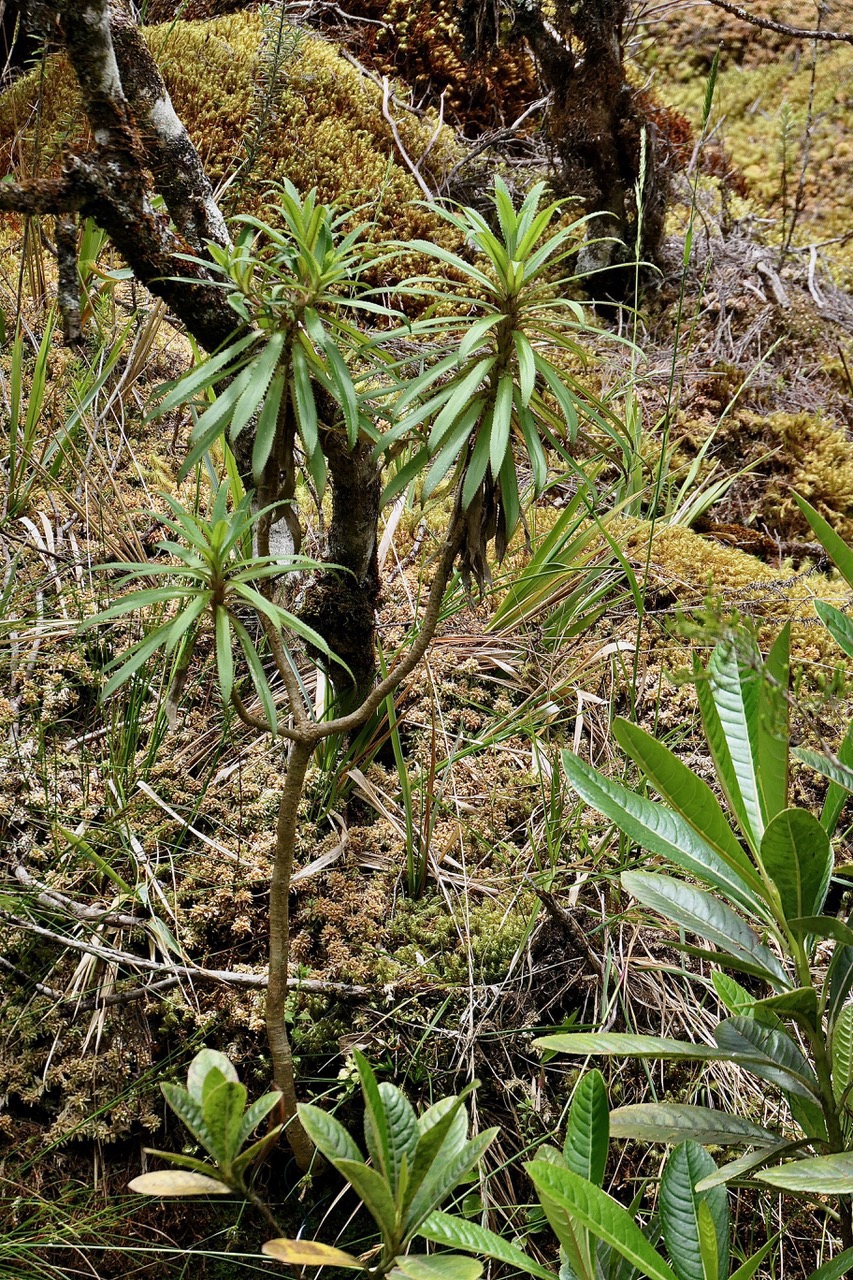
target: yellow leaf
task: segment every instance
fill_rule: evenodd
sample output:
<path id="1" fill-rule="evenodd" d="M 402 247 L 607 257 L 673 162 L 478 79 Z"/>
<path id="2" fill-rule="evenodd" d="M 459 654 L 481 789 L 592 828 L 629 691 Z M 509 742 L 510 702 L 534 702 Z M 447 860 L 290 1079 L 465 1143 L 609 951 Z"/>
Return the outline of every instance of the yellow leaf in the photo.
<path id="1" fill-rule="evenodd" d="M 319 1266 L 329 1265 L 363 1270 L 363 1264 L 351 1254 L 316 1241 L 285 1239 L 281 1238 L 266 1242 L 262 1245 L 262 1252 L 288 1265 L 303 1266 Z"/>
<path id="2" fill-rule="evenodd" d="M 180 1170 L 172 1170 L 147 1173 L 134 1178 L 128 1185 L 130 1190 L 143 1194 L 159 1196 L 181 1196 L 230 1194 L 230 1189 L 222 1182 L 198 1173 Z"/>

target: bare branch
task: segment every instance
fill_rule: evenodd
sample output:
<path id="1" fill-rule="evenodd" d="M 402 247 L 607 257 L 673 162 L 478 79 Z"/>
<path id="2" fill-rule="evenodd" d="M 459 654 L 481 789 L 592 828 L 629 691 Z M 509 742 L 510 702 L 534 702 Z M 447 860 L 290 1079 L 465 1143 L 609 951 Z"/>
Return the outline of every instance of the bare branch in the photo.
<path id="1" fill-rule="evenodd" d="M 828 29 L 812 29 L 797 27 L 753 14 L 729 0 L 706 0 L 706 2 L 734 16 L 740 20 L 758 28 L 775 32 L 793 39 L 848 43 L 853 45 L 853 32 L 840 32 Z"/>

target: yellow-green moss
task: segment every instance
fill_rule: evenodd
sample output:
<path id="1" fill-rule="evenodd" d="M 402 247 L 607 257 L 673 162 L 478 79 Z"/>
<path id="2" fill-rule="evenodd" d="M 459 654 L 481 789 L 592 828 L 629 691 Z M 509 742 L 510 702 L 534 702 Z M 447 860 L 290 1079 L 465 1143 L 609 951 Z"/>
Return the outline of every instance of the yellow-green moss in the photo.
<path id="1" fill-rule="evenodd" d="M 768 233 L 773 240 L 781 238 L 783 211 L 783 172 L 786 176 L 788 219 L 799 179 L 811 86 L 811 60 L 790 47 L 778 52 L 774 60 L 755 65 L 732 65 L 721 71 L 717 80 L 711 124 L 748 181 L 753 211 L 760 216 L 776 219 L 776 227 Z M 849 197 L 850 173 L 853 162 L 853 49 L 841 45 L 819 51 L 812 109 L 811 140 L 804 187 L 804 209 L 793 241 L 797 245 L 844 235 L 850 230 Z M 698 125 L 701 119 L 706 80 L 694 70 L 682 78 L 671 67 L 659 77 L 656 88 L 664 99 Z M 826 252 L 847 272 L 853 271 L 853 245 L 830 245 Z"/>
<path id="2" fill-rule="evenodd" d="M 379 235 L 424 236 L 454 243 L 452 230 L 421 205 L 422 192 L 400 160 L 391 129 L 381 114 L 381 91 L 347 62 L 330 43 L 305 36 L 287 67 L 287 78 L 267 107 L 254 172 L 241 178 L 235 202 L 241 211 L 261 212 L 269 183 L 288 177 L 301 191 L 317 186 L 322 201 L 339 200 L 352 208 L 366 203 L 364 218 L 375 216 Z M 145 35 L 160 65 L 176 109 L 190 133 L 214 182 L 222 181 L 239 167 L 261 112 L 258 97 L 262 92 L 258 53 L 263 33 L 262 19 L 258 14 L 239 13 L 200 23 L 178 22 L 149 30 Z M 76 88 L 68 64 L 57 56 L 48 61 L 44 77 L 26 76 L 0 99 L 0 139 L 17 173 L 32 172 L 36 130 L 41 141 L 41 170 L 55 166 L 67 145 L 84 137 Z M 416 160 L 423 155 L 435 132 L 435 122 L 397 109 L 399 133 L 409 154 Z M 452 132 L 443 129 L 430 150 L 429 169 L 443 174 L 457 158 Z M 33 107 L 41 90 L 41 110 L 38 125 Z"/>

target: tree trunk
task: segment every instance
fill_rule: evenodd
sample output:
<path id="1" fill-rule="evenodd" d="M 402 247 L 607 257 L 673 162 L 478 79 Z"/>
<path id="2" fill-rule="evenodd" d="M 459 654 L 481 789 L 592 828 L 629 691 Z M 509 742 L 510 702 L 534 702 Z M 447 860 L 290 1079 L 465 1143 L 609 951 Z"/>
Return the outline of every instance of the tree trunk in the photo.
<path id="1" fill-rule="evenodd" d="M 332 513 L 328 536 L 327 559 L 335 567 L 314 578 L 307 590 L 300 617 L 322 635 L 331 649 L 348 666 L 351 676 L 334 662 L 329 672 L 338 700 L 338 714 L 346 714 L 363 701 L 374 684 L 376 673 L 375 644 L 375 618 L 380 588 L 377 549 L 381 471 L 371 456 L 373 444 L 361 440 L 351 452 L 344 434 L 326 430 L 323 445 L 329 467 L 332 502 Z"/>

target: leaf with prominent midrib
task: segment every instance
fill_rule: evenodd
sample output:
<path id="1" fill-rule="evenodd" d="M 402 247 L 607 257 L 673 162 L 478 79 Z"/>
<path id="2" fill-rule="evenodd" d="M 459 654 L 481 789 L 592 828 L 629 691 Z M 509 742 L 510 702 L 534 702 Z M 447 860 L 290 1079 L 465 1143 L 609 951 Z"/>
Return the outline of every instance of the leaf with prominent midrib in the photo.
<path id="1" fill-rule="evenodd" d="M 563 770 L 571 784 L 585 802 L 614 822 L 637 845 L 659 855 L 712 886 L 751 914 L 767 919 L 767 909 L 757 891 L 747 883 L 748 871 L 733 867 L 731 857 L 727 860 L 679 813 L 636 793 L 615 780 L 605 778 L 571 752 L 564 750 L 561 754 Z M 722 839 L 718 831 L 715 838 Z"/>
<path id="2" fill-rule="evenodd" d="M 742 1060 L 746 1069 L 758 1076 L 782 1087 L 785 1091 L 814 1101 L 818 1092 L 817 1081 L 809 1064 L 797 1045 L 781 1028 L 766 1025 L 751 1017 L 735 1016 L 720 1022 L 713 1033 L 719 1046 L 731 1052 L 736 1060 Z"/>
<path id="3" fill-rule="evenodd" d="M 757 1180 L 780 1189 L 813 1195 L 853 1195 L 853 1151 L 789 1162 L 776 1168 L 763 1171 L 755 1175 Z"/>
<path id="4" fill-rule="evenodd" d="M 516 1270 L 523 1271 L 539 1280 L 554 1280 L 553 1273 L 530 1259 L 524 1251 L 497 1234 L 473 1222 L 439 1211 L 433 1211 L 419 1229 L 418 1235 L 434 1243 L 479 1254 L 504 1263 Z"/>
<path id="5" fill-rule="evenodd" d="M 609 1147 L 609 1109 L 606 1087 L 601 1072 L 595 1070 L 587 1073 L 577 1085 L 570 1109 L 563 1152 L 567 1167 L 577 1174 L 601 1187 L 603 1181 Z"/>
<path id="6" fill-rule="evenodd" d="M 766 828 L 760 847 L 761 861 L 778 891 L 786 921 L 819 914 L 823 905 L 833 867 L 833 857 L 829 838 L 817 818 L 804 809 L 788 808 L 777 814 Z"/>
<path id="7" fill-rule="evenodd" d="M 645 906 L 655 910 L 680 927 L 696 934 L 733 956 L 763 971 L 768 982 L 778 989 L 789 989 L 791 983 L 776 956 L 762 943 L 757 935 L 735 912 L 710 894 L 671 877 L 643 872 L 624 872 L 621 877 L 623 887 Z"/>
<path id="8" fill-rule="evenodd" d="M 723 1280 L 721 1264 L 727 1269 L 729 1257 L 729 1218 L 727 1193 L 722 1186 L 703 1193 L 696 1192 L 696 1183 L 716 1170 L 715 1162 L 702 1146 L 689 1139 L 674 1149 L 667 1161 L 661 1181 L 658 1206 L 663 1236 L 669 1255 L 680 1280 Z M 703 1202 L 710 1213 L 713 1232 L 716 1238 L 717 1276 L 705 1277 L 699 1211 Z"/>
<path id="9" fill-rule="evenodd" d="M 546 1161 L 535 1160 L 524 1165 L 542 1199 L 543 1207 L 555 1233 L 561 1241 L 565 1232 L 567 1219 L 580 1224 L 619 1253 L 651 1280 L 678 1280 L 674 1272 L 646 1238 L 630 1214 L 603 1191 L 567 1169 L 558 1167 Z"/>
<path id="10" fill-rule="evenodd" d="M 669 1103 L 650 1103 L 646 1104 L 634 1104 L 613 1110 L 610 1115 L 611 1136 L 617 1138 L 636 1138 L 653 1142 L 679 1142 L 686 1139 L 691 1139 L 704 1145 L 749 1145 L 771 1147 L 779 1144 L 779 1136 L 743 1118 L 703 1106 Z"/>

